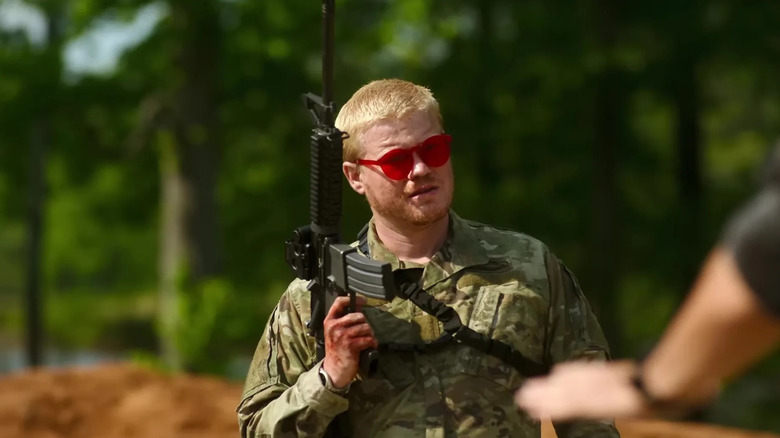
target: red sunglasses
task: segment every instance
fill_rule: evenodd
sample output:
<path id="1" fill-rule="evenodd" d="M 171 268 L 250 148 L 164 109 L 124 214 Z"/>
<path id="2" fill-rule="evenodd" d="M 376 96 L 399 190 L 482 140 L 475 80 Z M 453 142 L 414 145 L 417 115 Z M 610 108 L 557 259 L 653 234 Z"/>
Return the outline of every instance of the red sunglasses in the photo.
<path id="1" fill-rule="evenodd" d="M 450 159 L 450 152 L 451 136 L 446 134 L 438 134 L 428 138 L 418 145 L 410 148 L 399 148 L 391 150 L 377 160 L 368 160 L 358 159 L 357 163 L 363 165 L 378 165 L 387 177 L 394 180 L 401 180 L 407 177 L 412 170 L 414 165 L 414 159 L 413 154 L 417 153 L 421 160 L 428 166 L 433 168 L 442 166 Z"/>

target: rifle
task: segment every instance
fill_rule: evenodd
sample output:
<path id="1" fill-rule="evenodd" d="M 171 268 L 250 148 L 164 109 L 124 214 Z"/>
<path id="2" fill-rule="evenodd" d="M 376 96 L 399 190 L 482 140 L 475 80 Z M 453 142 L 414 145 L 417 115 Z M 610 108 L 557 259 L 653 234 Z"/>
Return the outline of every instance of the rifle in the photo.
<path id="1" fill-rule="evenodd" d="M 370 259 L 357 252 L 357 248 L 340 243 L 340 225 L 342 202 L 342 143 L 347 134 L 337 129 L 334 124 L 334 106 L 332 95 L 334 0 L 322 0 L 323 24 L 322 97 L 309 93 L 303 95 L 305 105 L 315 125 L 310 138 L 311 153 L 310 196 L 310 225 L 300 227 L 294 230 L 292 238 L 286 241 L 286 259 L 297 277 L 309 281 L 307 288 L 311 294 L 311 318 L 307 325 L 309 334 L 316 339 L 318 362 L 325 357 L 324 333 L 323 322 L 328 310 L 337 296 L 350 296 L 349 311 L 354 313 L 356 293 L 375 298 L 389 300 L 393 298 L 395 289 L 391 265 Z M 378 353 L 374 348 L 361 352 L 360 366 L 362 375 L 368 376 L 376 370 Z"/>

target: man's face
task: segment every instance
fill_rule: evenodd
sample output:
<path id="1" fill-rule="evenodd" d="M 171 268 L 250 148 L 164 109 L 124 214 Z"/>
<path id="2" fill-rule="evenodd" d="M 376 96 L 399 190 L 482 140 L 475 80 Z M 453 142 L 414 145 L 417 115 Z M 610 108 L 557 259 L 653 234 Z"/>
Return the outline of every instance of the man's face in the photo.
<path id="1" fill-rule="evenodd" d="M 408 175 L 400 180 L 394 180 L 386 176 L 378 165 L 357 165 L 353 163 L 344 163 L 344 172 L 350 184 L 356 192 L 365 195 L 374 215 L 379 219 L 401 226 L 415 225 L 420 226 L 430 224 L 446 216 L 452 201 L 454 186 L 454 179 L 450 160 L 440 167 L 432 168 L 422 161 L 417 153 L 413 153 L 414 163 Z M 383 120 L 369 128 L 360 139 L 365 152 L 363 159 L 376 160 L 391 150 L 401 148 L 408 149 L 418 145 L 428 138 L 441 132 L 435 117 L 425 113 L 415 111 L 398 120 Z"/>

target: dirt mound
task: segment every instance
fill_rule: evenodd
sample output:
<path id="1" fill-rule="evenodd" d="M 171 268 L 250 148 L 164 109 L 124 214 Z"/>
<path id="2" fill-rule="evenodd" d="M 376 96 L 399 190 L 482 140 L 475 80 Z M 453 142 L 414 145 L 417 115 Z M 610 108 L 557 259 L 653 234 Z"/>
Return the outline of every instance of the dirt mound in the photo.
<path id="1" fill-rule="evenodd" d="M 54 370 L 43 369 L 15 374 L 0 378 L 0 437 L 7 438 L 196 438 L 236 437 L 238 429 L 234 410 L 241 395 L 241 387 L 213 378 L 183 375 L 168 376 L 128 365 L 118 364 L 87 368 Z"/>
<path id="2" fill-rule="evenodd" d="M 237 422 L 234 410 L 240 397 L 241 386 L 214 378 L 188 375 L 167 375 L 125 364 L 115 364 L 86 368 L 62 369 L 42 369 L 18 373 L 0 377 L 0 437 L 10 438 L 234 438 L 238 436 Z M 711 426 L 660 422 L 634 422 L 618 424 L 624 438 L 780 438 L 776 435 L 742 431 Z M 555 437 L 550 427 L 546 423 L 544 438 Z"/>

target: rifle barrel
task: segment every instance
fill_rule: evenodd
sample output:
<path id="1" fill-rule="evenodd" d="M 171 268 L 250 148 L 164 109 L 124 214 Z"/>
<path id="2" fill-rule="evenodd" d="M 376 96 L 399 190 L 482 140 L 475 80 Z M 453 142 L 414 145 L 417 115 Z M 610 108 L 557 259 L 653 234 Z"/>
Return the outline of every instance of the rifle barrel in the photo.
<path id="1" fill-rule="evenodd" d="M 324 123 L 330 126 L 333 122 L 333 95 L 332 91 L 333 75 L 333 67 L 335 8 L 335 4 L 334 0 L 323 0 L 322 6 L 323 10 L 323 32 L 322 85 L 322 99 L 325 106 Z"/>

